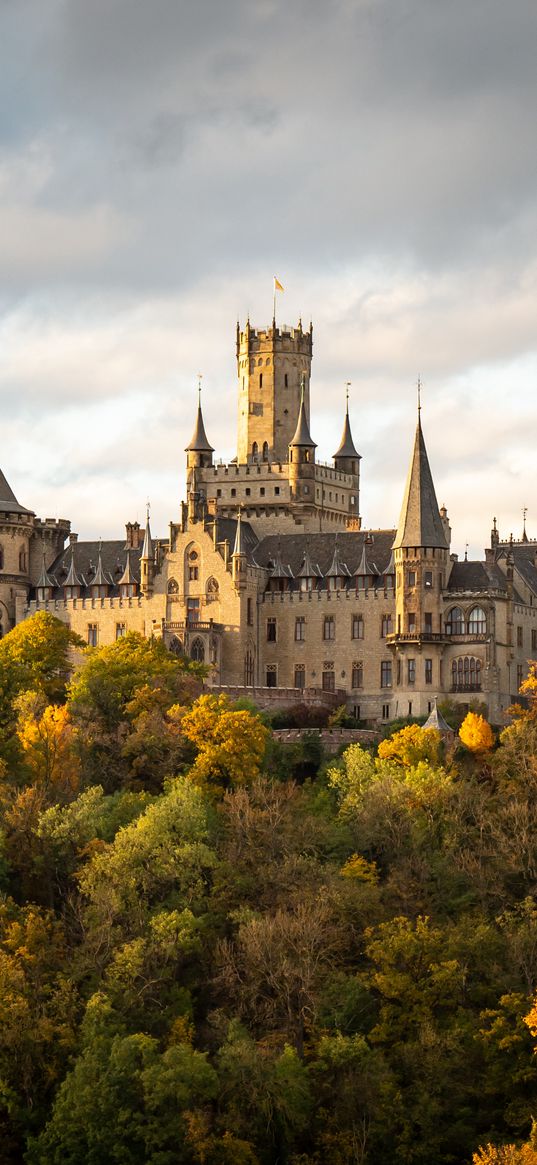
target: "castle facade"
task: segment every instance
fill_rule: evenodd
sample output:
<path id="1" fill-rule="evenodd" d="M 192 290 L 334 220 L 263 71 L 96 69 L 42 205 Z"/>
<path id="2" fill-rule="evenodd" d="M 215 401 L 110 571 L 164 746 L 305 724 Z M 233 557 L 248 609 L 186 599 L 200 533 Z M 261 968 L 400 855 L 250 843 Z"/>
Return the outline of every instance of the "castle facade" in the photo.
<path id="1" fill-rule="evenodd" d="M 148 516 L 145 529 L 129 521 L 124 538 L 100 543 L 79 541 L 67 521 L 40 520 L 19 502 L 0 473 L 0 629 L 2 633 L 37 610 L 50 610 L 93 646 L 111 642 L 131 630 L 163 638 L 170 648 L 206 664 L 209 685 L 251 695 L 258 703 L 315 701 L 346 705 L 359 719 L 373 724 L 400 716 L 429 714 L 436 698 L 483 702 L 493 723 L 501 723 L 537 650 L 537 541 L 501 539 L 495 521 L 483 561 L 459 561 L 450 551 L 451 533 L 446 508 L 439 509 L 419 415 L 398 529 L 368 530 L 360 517 L 360 457 L 353 440 L 347 403 L 341 442 L 330 466 L 319 463 L 311 434 L 309 405 L 313 331 L 273 324 L 266 329 L 236 328 L 239 414 L 237 456 L 230 464 L 215 463 L 199 401 L 192 440 L 187 449 L 187 497 L 164 539 L 153 539 Z"/>

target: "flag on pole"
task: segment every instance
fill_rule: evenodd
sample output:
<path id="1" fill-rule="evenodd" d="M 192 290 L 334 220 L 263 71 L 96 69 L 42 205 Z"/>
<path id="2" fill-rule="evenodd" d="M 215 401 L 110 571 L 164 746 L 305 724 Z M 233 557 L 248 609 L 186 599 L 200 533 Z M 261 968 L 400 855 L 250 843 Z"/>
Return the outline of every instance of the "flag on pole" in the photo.
<path id="1" fill-rule="evenodd" d="M 274 290 L 276 291 L 284 292 L 285 289 L 278 279 L 274 275 Z"/>

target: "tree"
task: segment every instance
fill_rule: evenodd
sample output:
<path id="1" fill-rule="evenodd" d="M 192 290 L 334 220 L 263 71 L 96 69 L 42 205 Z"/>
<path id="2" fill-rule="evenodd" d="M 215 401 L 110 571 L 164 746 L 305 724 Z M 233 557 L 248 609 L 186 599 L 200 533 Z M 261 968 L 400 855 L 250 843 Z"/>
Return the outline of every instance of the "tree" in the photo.
<path id="1" fill-rule="evenodd" d="M 459 738 L 468 750 L 478 755 L 490 751 L 494 745 L 494 735 L 490 726 L 484 717 L 473 712 L 468 712 L 463 722 L 459 731 Z"/>
<path id="2" fill-rule="evenodd" d="M 50 803 L 72 799 L 79 789 L 81 768 L 79 752 L 77 746 L 77 729 L 72 723 L 67 706 L 49 705 L 43 708 L 41 700 L 35 693 L 26 693 L 17 700 L 18 716 L 17 735 L 21 744 L 24 764 L 29 772 L 31 782 L 44 790 Z"/>
<path id="3" fill-rule="evenodd" d="M 413 767 L 422 760 L 434 766 L 439 764 L 442 744 L 441 734 L 435 729 L 425 729 L 416 724 L 409 724 L 386 740 L 381 741 L 378 747 L 378 755 L 380 759 L 391 759 L 406 768 Z"/>
<path id="4" fill-rule="evenodd" d="M 217 696 L 208 694 L 200 697 L 189 711 L 185 712 L 181 719 L 181 731 L 198 749 L 197 756 L 190 770 L 190 779 L 204 788 L 211 788 L 218 792 L 225 788 L 251 784 L 259 775 L 268 740 L 268 731 L 257 714 L 244 710 L 236 711 L 228 697 L 224 695 Z"/>

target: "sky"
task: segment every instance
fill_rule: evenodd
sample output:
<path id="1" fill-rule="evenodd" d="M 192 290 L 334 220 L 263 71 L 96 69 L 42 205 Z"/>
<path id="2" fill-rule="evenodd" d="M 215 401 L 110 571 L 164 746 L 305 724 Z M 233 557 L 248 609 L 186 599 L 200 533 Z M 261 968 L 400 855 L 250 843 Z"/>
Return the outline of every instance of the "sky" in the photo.
<path id="1" fill-rule="evenodd" d="M 362 461 L 361 513 L 368 528 L 397 524 L 416 421 L 416 380 L 421 376 L 423 427 L 440 504 L 449 508 L 455 553 L 481 556 L 495 515 L 502 536 L 521 535 L 523 507 L 528 506 L 528 535 L 537 537 L 534 442 L 537 432 L 537 69 L 537 4 L 530 0 L 208 0 L 0 0 L 0 401 L 3 435 L 1 465 L 20 502 L 44 517 L 68 517 L 81 537 L 121 537 L 125 521 L 143 519 L 150 498 L 153 532 L 164 536 L 184 494 L 185 448 L 193 430 L 198 373 L 202 373 L 205 426 L 219 458 L 234 456 L 236 436 L 236 318 L 261 326 L 271 321 L 273 275 L 286 287 L 276 306 L 280 322 L 314 321 L 311 430 L 320 460 L 329 460 L 340 442 L 346 381 L 351 381 L 351 423 Z"/>

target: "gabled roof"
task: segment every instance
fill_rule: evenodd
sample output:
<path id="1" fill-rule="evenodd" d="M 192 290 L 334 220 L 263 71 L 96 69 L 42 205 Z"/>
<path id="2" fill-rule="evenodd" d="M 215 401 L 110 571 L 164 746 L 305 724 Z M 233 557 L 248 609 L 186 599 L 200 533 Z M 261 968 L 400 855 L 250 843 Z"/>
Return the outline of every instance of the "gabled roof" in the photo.
<path id="1" fill-rule="evenodd" d="M 1 469 L 0 471 L 0 511 L 6 513 L 25 513 L 30 514 L 34 512 L 19 504 Z"/>
<path id="2" fill-rule="evenodd" d="M 415 547 L 447 549 L 447 542 L 440 514 L 420 421 L 418 418 L 413 453 L 407 480 L 399 524 L 393 548 L 406 547 Z"/>

